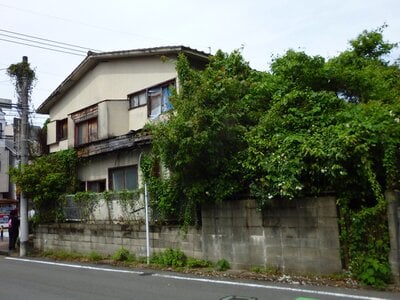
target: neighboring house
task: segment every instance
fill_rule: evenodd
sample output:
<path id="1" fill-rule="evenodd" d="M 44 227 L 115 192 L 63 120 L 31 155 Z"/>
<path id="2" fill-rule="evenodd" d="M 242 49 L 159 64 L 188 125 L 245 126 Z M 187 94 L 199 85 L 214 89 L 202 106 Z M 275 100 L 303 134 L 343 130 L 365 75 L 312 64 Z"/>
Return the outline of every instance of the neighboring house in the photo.
<path id="1" fill-rule="evenodd" d="M 16 151 L 14 147 L 14 143 L 13 130 L 12 125 L 7 125 L 5 117 L 5 113 L 0 109 L 0 200 L 5 199 L 16 199 L 16 194 L 15 185 L 11 183 L 9 174 L 8 173 L 10 167 L 15 167 L 17 162 L 17 155 Z"/>
<path id="2" fill-rule="evenodd" d="M 168 99 L 173 86 L 179 90 L 176 67 L 178 53 L 184 53 L 195 68 L 203 68 L 208 61 L 208 54 L 182 46 L 143 49 L 97 53 L 89 52 L 87 56 L 76 68 L 37 109 L 38 113 L 49 114 L 49 122 L 47 126 L 47 142 L 50 152 L 73 148 L 77 149 L 78 155 L 84 161 L 77 170 L 82 190 L 100 192 L 108 190 L 138 189 L 140 182 L 140 164 L 141 154 L 149 150 L 151 138 L 141 130 L 146 123 L 160 119 L 162 113 L 173 108 Z"/>

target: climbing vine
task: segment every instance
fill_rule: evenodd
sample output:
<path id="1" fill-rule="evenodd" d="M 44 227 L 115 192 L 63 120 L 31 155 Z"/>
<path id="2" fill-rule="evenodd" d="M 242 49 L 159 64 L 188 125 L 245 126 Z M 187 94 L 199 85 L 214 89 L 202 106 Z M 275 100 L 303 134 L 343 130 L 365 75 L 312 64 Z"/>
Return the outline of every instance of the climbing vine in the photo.
<path id="1" fill-rule="evenodd" d="M 173 96 L 174 113 L 170 113 L 169 121 L 155 124 L 150 127 L 153 137 L 153 153 L 142 167 L 152 196 L 152 203 L 164 216 L 177 215 L 180 221 L 187 224 L 196 220 L 197 207 L 205 203 L 218 203 L 248 194 L 255 199 L 260 209 L 266 209 L 270 204 L 281 200 L 328 193 L 336 195 L 340 212 L 342 250 L 344 266 L 351 269 L 356 277 L 366 283 L 379 285 L 389 281 L 387 274 L 389 243 L 384 192 L 400 187 L 400 70 L 398 65 L 385 60 L 395 45 L 382 40 L 384 26 L 372 31 L 365 31 L 352 41 L 349 49 L 328 60 L 292 50 L 274 58 L 269 72 L 258 72 L 251 70 L 238 51 L 228 54 L 218 52 L 202 71 L 191 69 L 187 59 L 181 57 L 177 64 L 180 85 L 179 94 Z M 169 176 L 159 176 L 160 165 L 170 170 Z M 367 230 L 373 219 L 377 230 Z"/>

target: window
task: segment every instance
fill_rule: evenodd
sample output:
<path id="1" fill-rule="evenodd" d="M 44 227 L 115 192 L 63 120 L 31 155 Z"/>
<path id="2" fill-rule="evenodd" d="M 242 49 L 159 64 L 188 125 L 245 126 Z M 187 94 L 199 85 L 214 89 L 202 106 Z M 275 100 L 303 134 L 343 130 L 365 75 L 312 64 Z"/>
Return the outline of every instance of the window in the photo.
<path id="1" fill-rule="evenodd" d="M 107 180 L 98 180 L 96 181 L 88 181 L 87 184 L 86 190 L 92 192 L 100 193 L 105 191 L 106 181 Z"/>
<path id="2" fill-rule="evenodd" d="M 138 188 L 138 172 L 137 165 L 132 166 L 124 167 L 119 168 L 109 169 L 109 189 L 114 191 L 127 190 L 134 190 Z"/>
<path id="3" fill-rule="evenodd" d="M 95 141 L 98 139 L 98 107 L 95 105 L 74 113 L 71 116 L 71 117 L 75 124 L 75 145 L 80 145 Z"/>
<path id="4" fill-rule="evenodd" d="M 97 118 L 94 118 L 89 120 L 81 122 L 76 124 L 76 132 L 75 136 L 76 140 L 76 145 L 80 145 L 95 141 L 98 139 L 98 133 Z"/>
<path id="5" fill-rule="evenodd" d="M 148 112 L 148 117 L 151 119 L 155 119 L 162 113 L 173 109 L 173 107 L 169 100 L 171 94 L 170 87 L 175 85 L 175 80 L 172 80 L 135 93 L 128 95 L 129 105 L 131 109 L 143 106 L 147 104 Z"/>
<path id="6" fill-rule="evenodd" d="M 57 141 L 63 140 L 68 138 L 68 119 L 65 119 L 57 121 L 56 127 L 57 133 Z"/>
<path id="7" fill-rule="evenodd" d="M 142 92 L 137 93 L 130 96 L 129 98 L 130 104 L 130 108 L 133 108 L 145 105 L 147 104 L 147 95 L 146 91 L 142 91 Z"/>

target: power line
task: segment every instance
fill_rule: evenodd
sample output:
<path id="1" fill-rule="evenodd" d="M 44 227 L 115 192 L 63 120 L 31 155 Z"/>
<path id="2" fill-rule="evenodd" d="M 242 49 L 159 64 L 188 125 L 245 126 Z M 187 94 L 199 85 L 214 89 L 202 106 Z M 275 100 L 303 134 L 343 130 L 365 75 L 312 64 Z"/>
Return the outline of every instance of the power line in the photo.
<path id="1" fill-rule="evenodd" d="M 45 47 L 40 46 L 26 43 L 14 41 L 1 38 L 0 39 L 2 41 L 4 41 L 13 43 L 27 46 L 32 47 L 48 50 L 61 53 L 74 55 L 77 56 L 86 56 L 83 54 L 79 54 L 71 52 L 60 50 L 55 49 L 51 48 Z"/>
<path id="2" fill-rule="evenodd" d="M 38 40 L 47 42 L 60 45 L 76 48 L 83 50 L 86 52 L 88 51 L 101 52 L 103 51 L 99 50 L 98 50 L 73 44 L 62 42 L 57 41 L 40 37 L 35 36 L 31 35 L 24 34 L 12 31 L 1 29 L 0 30 L 2 32 L 4 32 L 15 35 L 20 36 L 31 38 Z M 55 47 L 59 47 L 61 46 L 57 46 Z M 67 48 L 65 49 L 69 49 L 71 48 Z M 77 50 L 72 49 L 75 51 Z"/>
<path id="3" fill-rule="evenodd" d="M 152 36 L 135 33 L 127 31 L 123 31 L 114 29 L 107 27 L 92 24 L 83 22 L 54 15 L 48 14 L 43 13 L 38 11 L 21 8 L 12 5 L 0 4 L 0 6 L 30 14 L 35 15 L 42 16 L 55 19 L 74 24 L 76 24 L 105 32 L 105 31 L 115 33 L 132 36 L 145 40 L 162 41 L 170 43 L 174 41 L 169 40 L 163 37 L 157 36 Z M 203 45 L 197 44 L 193 44 L 202 49 L 208 49 L 211 54 L 211 47 Z M 95 52 L 103 52 L 99 51 L 93 50 Z"/>
<path id="4" fill-rule="evenodd" d="M 0 29 L 0 37 L 1 35 L 0 41 L 3 41 L 22 45 L 56 52 L 78 56 L 86 56 L 87 51 L 103 52 L 102 51 L 73 44 L 62 42 L 57 41 L 36 36 L 16 32 L 3 29 Z"/>
<path id="5" fill-rule="evenodd" d="M 68 47 L 60 46 L 48 43 L 37 41 L 25 38 L 17 37 L 11 35 L 5 34 L 4 34 L 0 32 L 0 36 L 1 36 L 5 37 L 22 41 L 26 41 L 31 43 L 53 47 L 70 51 L 76 52 L 79 54 L 85 54 L 85 52 L 84 51 Z M 1 28 L 0 30 L 1 32 Z"/>

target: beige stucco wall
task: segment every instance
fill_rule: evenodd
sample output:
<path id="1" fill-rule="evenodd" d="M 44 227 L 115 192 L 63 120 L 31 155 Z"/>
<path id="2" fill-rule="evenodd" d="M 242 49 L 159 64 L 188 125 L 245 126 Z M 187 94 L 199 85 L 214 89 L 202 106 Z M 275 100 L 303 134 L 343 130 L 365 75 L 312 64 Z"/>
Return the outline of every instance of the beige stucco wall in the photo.
<path id="1" fill-rule="evenodd" d="M 0 149 L 0 193 L 5 193 L 9 192 L 9 176 L 7 172 L 8 172 L 9 166 L 9 151 L 2 147 Z"/>
<path id="2" fill-rule="evenodd" d="M 104 102 L 102 106 L 99 105 L 99 133 L 101 131 L 108 135 L 106 137 L 113 137 L 122 135 L 126 134 L 129 130 L 128 113 L 128 101 L 124 100 L 122 101 L 108 101 Z M 107 122 L 102 122 L 107 118 Z"/>
<path id="3" fill-rule="evenodd" d="M 137 130 L 143 128 L 144 125 L 148 122 L 147 113 L 147 106 L 142 106 L 129 110 L 129 130 Z"/>
<path id="4" fill-rule="evenodd" d="M 60 100 L 53 106 L 50 112 L 50 118 L 52 121 L 57 120 L 62 120 L 72 113 L 97 104 L 99 105 L 99 123 L 98 121 L 99 138 L 103 138 L 125 134 L 132 129 L 136 130 L 142 128 L 147 118 L 147 110 L 143 109 L 138 110 L 134 113 L 134 119 L 130 120 L 132 113 L 128 113 L 128 100 L 123 105 L 121 100 L 125 100 L 129 94 L 171 79 L 176 77 L 175 60 L 168 60 L 163 62 L 159 57 L 148 57 L 145 58 L 113 60 L 109 62 L 103 62 L 98 64 L 94 69 L 90 71 Z M 60 150 L 56 142 L 56 122 L 51 122 L 48 127 L 48 143 L 52 152 Z M 73 121 L 69 120 L 68 144 L 71 148 L 74 143 Z M 143 115 L 137 115 L 140 111 Z"/>
<path id="5" fill-rule="evenodd" d="M 113 168 L 133 165 L 137 165 L 139 161 L 139 151 L 130 151 L 128 150 L 124 152 L 120 152 L 118 156 L 112 155 L 107 156 L 95 157 L 89 159 L 83 164 L 79 167 L 78 172 L 79 176 L 79 180 L 84 181 L 88 181 L 101 180 L 106 179 L 106 186 L 108 189 L 108 169 Z M 140 175 L 139 171 L 139 183 L 141 182 Z"/>

